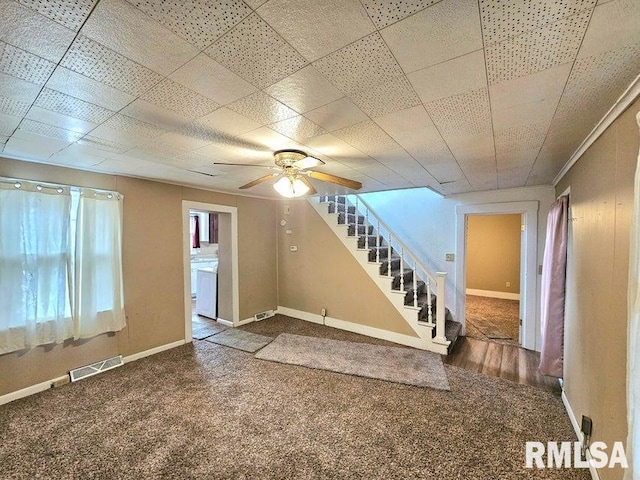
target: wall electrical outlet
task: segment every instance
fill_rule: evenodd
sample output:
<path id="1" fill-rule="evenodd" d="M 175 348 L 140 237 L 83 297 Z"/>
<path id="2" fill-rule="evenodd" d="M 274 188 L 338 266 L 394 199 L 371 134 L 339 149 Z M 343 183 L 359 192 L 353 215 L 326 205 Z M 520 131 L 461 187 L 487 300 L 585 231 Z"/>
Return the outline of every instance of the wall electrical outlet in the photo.
<path id="1" fill-rule="evenodd" d="M 511 287 L 511 282 L 506 282 L 506 286 L 507 288 Z"/>
<path id="2" fill-rule="evenodd" d="M 283 210 L 283 214 L 285 215 L 289 215 L 290 213 L 290 207 L 289 205 L 285 205 Z"/>
<path id="3" fill-rule="evenodd" d="M 455 258 L 455 255 L 452 253 L 446 253 L 445 256 L 445 261 L 449 262 L 453 262 Z"/>
<path id="4" fill-rule="evenodd" d="M 290 247 L 290 251 L 293 252 L 297 252 L 298 250 L 298 246 L 294 245 L 291 245 Z"/>
<path id="5" fill-rule="evenodd" d="M 285 229 L 285 232 L 287 235 L 291 235 L 292 234 L 292 230 L 291 229 L 287 229 L 286 231 Z"/>
<path id="6" fill-rule="evenodd" d="M 324 318 L 326 315 L 326 308 L 322 308 L 321 310 L 321 314 Z"/>

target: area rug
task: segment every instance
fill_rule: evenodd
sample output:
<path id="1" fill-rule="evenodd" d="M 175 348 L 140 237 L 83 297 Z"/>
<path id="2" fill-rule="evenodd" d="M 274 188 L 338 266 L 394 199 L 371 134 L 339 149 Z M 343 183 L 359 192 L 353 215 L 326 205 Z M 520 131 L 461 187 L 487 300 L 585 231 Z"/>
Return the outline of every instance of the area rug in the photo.
<path id="1" fill-rule="evenodd" d="M 192 318 L 192 338 L 199 340 L 201 340 L 224 331 L 230 328 L 218 323 L 213 320 L 204 320 Z"/>
<path id="2" fill-rule="evenodd" d="M 283 333 L 254 356 L 259 359 L 295 365 L 399 383 L 442 390 L 449 390 L 449 384 L 440 355 L 430 352 L 407 348 L 384 346 L 294 335 Z"/>
<path id="3" fill-rule="evenodd" d="M 267 345 L 274 340 L 273 338 L 236 329 L 229 329 L 205 339 L 206 341 L 226 346 L 247 352 L 253 353 Z"/>

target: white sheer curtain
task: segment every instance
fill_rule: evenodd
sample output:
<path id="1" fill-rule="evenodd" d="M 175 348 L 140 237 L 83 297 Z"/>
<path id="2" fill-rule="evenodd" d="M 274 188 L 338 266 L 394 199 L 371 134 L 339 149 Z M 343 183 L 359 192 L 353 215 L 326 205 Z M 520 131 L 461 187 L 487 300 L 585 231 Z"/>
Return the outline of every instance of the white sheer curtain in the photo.
<path id="1" fill-rule="evenodd" d="M 640 152 L 635 174 L 634 201 L 631 223 L 628 292 L 628 345 L 627 384 L 628 396 L 627 400 L 628 420 L 628 433 L 626 453 L 629 465 L 624 478 L 630 480 L 640 477 L 640 284 L 639 280 L 640 276 Z M 640 112 L 636 118 L 640 127 Z"/>
<path id="2" fill-rule="evenodd" d="M 69 189 L 42 187 L 38 190 L 36 185 L 18 183 L 0 186 L 0 354 L 64 340 L 73 336 L 73 325 L 70 313 L 68 291 L 68 253 L 70 198 Z"/>
<path id="3" fill-rule="evenodd" d="M 72 308 L 74 320 L 74 338 L 89 338 L 104 332 L 121 330 L 125 325 L 122 278 L 122 199 L 119 195 L 99 193 L 86 189 L 81 191 L 78 203 L 76 224 L 75 247 L 73 266 L 74 273 L 72 285 Z"/>

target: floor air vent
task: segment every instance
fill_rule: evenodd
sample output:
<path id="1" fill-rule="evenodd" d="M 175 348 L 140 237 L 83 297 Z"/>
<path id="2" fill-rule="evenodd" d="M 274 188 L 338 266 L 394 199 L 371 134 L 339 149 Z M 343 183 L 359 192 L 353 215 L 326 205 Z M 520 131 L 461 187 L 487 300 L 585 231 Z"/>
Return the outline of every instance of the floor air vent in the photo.
<path id="1" fill-rule="evenodd" d="M 276 314 L 275 313 L 273 310 L 269 310 L 267 311 L 255 314 L 255 320 L 258 321 L 268 318 L 272 317 Z"/>
<path id="2" fill-rule="evenodd" d="M 75 369 L 70 371 L 70 377 L 72 382 L 112 369 L 123 365 L 123 361 L 122 356 L 116 356 L 96 363 Z"/>

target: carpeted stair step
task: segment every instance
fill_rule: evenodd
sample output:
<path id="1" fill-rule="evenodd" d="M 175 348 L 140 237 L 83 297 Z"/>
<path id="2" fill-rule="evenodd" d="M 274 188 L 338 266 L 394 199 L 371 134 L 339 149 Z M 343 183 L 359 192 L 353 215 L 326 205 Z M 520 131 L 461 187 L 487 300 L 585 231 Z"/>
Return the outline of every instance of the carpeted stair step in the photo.
<path id="1" fill-rule="evenodd" d="M 397 272 L 392 271 L 393 280 L 391 289 L 395 290 L 400 290 L 401 280 L 402 275 L 400 273 L 399 266 L 398 264 L 398 268 Z M 413 271 L 406 268 L 404 270 L 404 282 L 405 290 L 413 286 Z"/>
<path id="2" fill-rule="evenodd" d="M 340 213 L 344 213 L 345 211 L 350 214 L 355 214 L 355 206 L 348 206 L 345 204 L 340 203 L 336 204 L 335 202 L 331 201 L 329 204 L 329 213 L 334 213 L 338 212 Z"/>
<path id="3" fill-rule="evenodd" d="M 387 259 L 389 252 L 388 246 L 382 246 L 380 247 L 373 247 L 369 249 L 369 254 L 368 258 L 369 262 L 374 262 L 379 259 L 381 262 Z M 392 252 L 393 255 L 393 249 Z"/>
<path id="4" fill-rule="evenodd" d="M 391 271 L 391 277 L 394 277 L 400 273 L 400 261 L 401 261 L 400 257 L 395 254 L 395 252 L 392 248 L 392 255 L 391 260 L 389 263 L 386 258 L 382 263 L 380 269 L 380 275 L 388 276 L 388 270 L 390 265 Z"/>
<path id="5" fill-rule="evenodd" d="M 355 225 L 356 223 L 356 215 L 354 214 L 345 214 L 343 211 L 342 213 L 338 213 L 338 223 L 341 224 L 346 224 L 344 223 L 351 225 L 351 224 Z M 359 215 L 357 217 L 357 222 L 359 225 L 363 225 L 365 220 L 365 216 Z"/>
<path id="6" fill-rule="evenodd" d="M 369 235 L 368 238 L 368 243 L 369 247 L 382 246 L 385 244 L 383 236 Z M 363 235 L 358 238 L 358 248 L 362 249 L 366 248 L 366 242 L 367 236 Z"/>
<path id="7" fill-rule="evenodd" d="M 335 202 L 336 200 L 336 196 L 332 195 L 326 195 L 321 197 L 320 196 L 320 201 L 326 203 L 331 202 Z M 344 204 L 346 204 L 346 197 L 344 196 L 338 196 L 337 199 L 337 203 Z"/>
<path id="8" fill-rule="evenodd" d="M 358 235 L 364 235 L 367 230 L 369 235 L 372 235 L 374 231 L 373 226 L 374 225 L 368 225 L 370 226 L 366 227 L 363 225 L 358 225 Z M 350 224 L 348 228 L 348 235 L 351 236 L 355 236 L 356 229 L 355 222 L 354 224 Z"/>
<path id="9" fill-rule="evenodd" d="M 405 291 L 407 292 L 405 296 L 405 305 L 412 305 L 414 298 L 414 292 L 413 285 L 412 281 L 408 283 L 405 280 Z M 419 298 L 427 293 L 427 287 L 426 283 L 420 280 L 417 280 L 417 287 L 416 289 L 418 298 Z M 397 290 L 400 290 L 400 285 L 398 284 Z"/>

